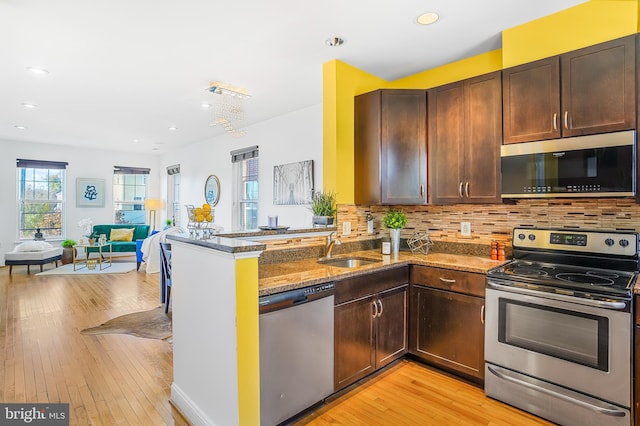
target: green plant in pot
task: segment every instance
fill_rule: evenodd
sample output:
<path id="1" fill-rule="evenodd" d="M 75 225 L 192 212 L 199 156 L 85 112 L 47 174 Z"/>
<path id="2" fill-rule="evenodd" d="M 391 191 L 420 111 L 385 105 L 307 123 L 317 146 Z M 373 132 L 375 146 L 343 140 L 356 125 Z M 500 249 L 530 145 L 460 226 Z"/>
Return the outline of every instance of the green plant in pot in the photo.
<path id="1" fill-rule="evenodd" d="M 69 264 L 73 262 L 73 257 L 75 249 L 76 241 L 71 239 L 65 239 L 61 244 L 63 251 L 61 260 L 62 264 Z"/>
<path id="2" fill-rule="evenodd" d="M 313 212 L 313 225 L 323 225 L 328 226 L 333 225 L 336 212 L 336 194 L 332 192 L 322 192 L 318 191 L 313 194 L 310 210 Z"/>
<path id="3" fill-rule="evenodd" d="M 386 227 L 390 229 L 390 234 L 392 246 L 392 251 L 395 255 L 399 252 L 400 244 L 400 235 L 401 229 L 405 227 L 407 223 L 407 217 L 405 212 L 396 209 L 388 210 L 383 219 L 383 223 Z"/>

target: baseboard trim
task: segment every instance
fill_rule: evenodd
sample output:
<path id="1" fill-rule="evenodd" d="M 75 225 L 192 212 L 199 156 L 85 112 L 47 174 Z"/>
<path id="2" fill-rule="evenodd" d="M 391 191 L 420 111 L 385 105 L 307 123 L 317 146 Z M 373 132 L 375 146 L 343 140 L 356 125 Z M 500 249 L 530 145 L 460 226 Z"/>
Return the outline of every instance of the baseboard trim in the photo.
<path id="1" fill-rule="evenodd" d="M 171 393 L 170 402 L 181 414 L 192 426 L 216 426 L 216 424 L 204 413 L 193 402 L 174 382 L 171 386 Z"/>

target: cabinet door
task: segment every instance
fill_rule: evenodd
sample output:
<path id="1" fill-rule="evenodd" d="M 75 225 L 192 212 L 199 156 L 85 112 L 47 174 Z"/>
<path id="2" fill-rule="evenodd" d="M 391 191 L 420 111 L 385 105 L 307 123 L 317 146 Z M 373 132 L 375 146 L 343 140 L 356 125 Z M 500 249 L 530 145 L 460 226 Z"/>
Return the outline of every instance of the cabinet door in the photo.
<path id="1" fill-rule="evenodd" d="M 500 147 L 502 143 L 502 117 L 501 72 L 496 72 L 465 80 L 466 119 L 464 151 L 464 180 L 463 199 L 465 203 L 501 203 L 500 170 Z"/>
<path id="2" fill-rule="evenodd" d="M 356 381 L 374 371 L 375 367 L 374 316 L 376 309 L 375 304 L 377 299 L 374 295 L 341 304 L 336 306 L 334 312 L 335 353 L 334 382 L 336 391 Z"/>
<path id="3" fill-rule="evenodd" d="M 563 136 L 575 136 L 631 129 L 635 128 L 635 41 L 635 35 L 633 35 L 561 55 L 561 91 Z"/>
<path id="4" fill-rule="evenodd" d="M 429 179 L 432 201 L 437 204 L 450 203 L 457 203 L 461 201 L 463 193 L 464 137 L 465 132 L 464 125 L 464 91 L 462 82 L 458 82 L 428 90 L 429 138 Z"/>
<path id="5" fill-rule="evenodd" d="M 380 368 L 407 353 L 407 293 L 408 285 L 404 286 L 381 293 L 377 296 L 378 309 L 376 321 L 376 368 Z"/>
<path id="6" fill-rule="evenodd" d="M 560 111 L 560 58 L 556 56 L 504 70 L 502 74 L 503 120 L 504 144 L 559 138 L 561 134 Z"/>
<path id="7" fill-rule="evenodd" d="M 401 90 L 397 91 L 382 91 L 381 106 L 381 198 L 383 204 L 426 204 L 426 152 L 427 148 L 426 129 L 426 91 Z"/>
<path id="8" fill-rule="evenodd" d="M 481 318 L 485 299 L 477 297 L 419 286 L 414 286 L 412 296 L 414 312 L 411 335 L 411 352 L 423 360 L 438 366 L 476 378 L 484 379 L 484 326 Z"/>

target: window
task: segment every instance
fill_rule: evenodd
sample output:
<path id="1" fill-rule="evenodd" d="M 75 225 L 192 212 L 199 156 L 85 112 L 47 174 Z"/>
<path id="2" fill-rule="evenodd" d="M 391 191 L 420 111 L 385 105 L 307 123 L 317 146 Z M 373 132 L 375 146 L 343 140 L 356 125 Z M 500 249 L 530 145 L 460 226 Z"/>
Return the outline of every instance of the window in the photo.
<path id="1" fill-rule="evenodd" d="M 33 239 L 38 228 L 45 238 L 62 238 L 64 234 L 63 223 L 65 200 L 65 188 L 66 162 L 57 162 L 17 159 L 17 198 L 19 213 L 18 236 L 19 240 L 28 239 Z"/>
<path id="2" fill-rule="evenodd" d="M 144 204 L 147 194 L 148 176 L 151 169 L 143 168 L 139 168 L 114 166 L 113 189 L 114 211 L 114 223 L 119 224 L 146 224 L 146 219 Z"/>
<path id="3" fill-rule="evenodd" d="M 258 177 L 259 162 L 258 157 L 258 146 L 255 146 L 231 152 L 233 167 L 234 193 L 233 206 L 233 217 L 232 224 L 234 229 L 239 229 L 243 230 L 252 229 L 257 229 L 258 207 L 259 192 Z"/>
<path id="4" fill-rule="evenodd" d="M 181 214 L 180 195 L 180 182 L 181 178 L 180 171 L 180 165 L 176 165 L 167 167 L 167 196 L 168 218 L 171 219 L 174 225 L 180 223 Z"/>

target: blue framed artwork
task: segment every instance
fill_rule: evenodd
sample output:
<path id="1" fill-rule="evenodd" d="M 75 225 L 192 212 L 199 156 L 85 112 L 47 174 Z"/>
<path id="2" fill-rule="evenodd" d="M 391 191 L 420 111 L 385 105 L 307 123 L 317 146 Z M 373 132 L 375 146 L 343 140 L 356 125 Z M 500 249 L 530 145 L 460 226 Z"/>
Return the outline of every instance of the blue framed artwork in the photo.
<path id="1" fill-rule="evenodd" d="M 76 178 L 76 207 L 104 207 L 105 199 L 105 183 L 104 179 L 84 178 Z"/>

